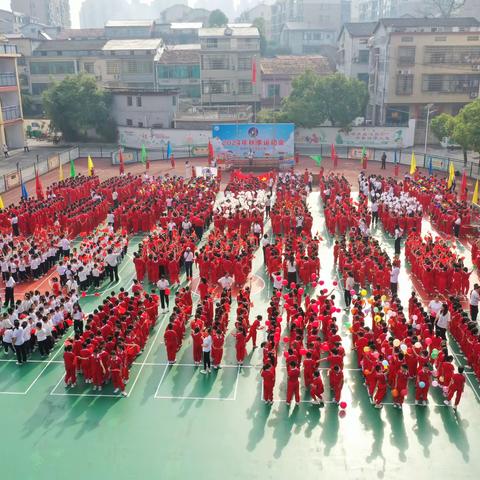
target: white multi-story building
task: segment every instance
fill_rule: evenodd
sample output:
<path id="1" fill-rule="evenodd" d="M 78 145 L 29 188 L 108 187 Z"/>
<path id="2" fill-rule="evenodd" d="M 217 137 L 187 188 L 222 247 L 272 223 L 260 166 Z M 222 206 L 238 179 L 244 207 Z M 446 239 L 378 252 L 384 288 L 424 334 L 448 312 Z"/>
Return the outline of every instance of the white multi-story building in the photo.
<path id="1" fill-rule="evenodd" d="M 11 7 L 12 11 L 19 12 L 36 19 L 42 23 L 49 25 L 67 27 L 71 26 L 69 0 L 11 0 Z"/>

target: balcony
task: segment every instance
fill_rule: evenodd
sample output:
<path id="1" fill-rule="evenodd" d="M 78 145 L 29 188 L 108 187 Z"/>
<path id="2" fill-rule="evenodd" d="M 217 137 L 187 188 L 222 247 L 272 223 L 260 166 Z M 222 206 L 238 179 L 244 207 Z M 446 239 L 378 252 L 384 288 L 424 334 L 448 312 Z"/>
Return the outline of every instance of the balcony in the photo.
<path id="1" fill-rule="evenodd" d="M 3 55 L 16 55 L 18 54 L 17 50 L 17 46 L 15 45 L 4 44 L 0 44 L 0 56 Z"/>
<path id="2" fill-rule="evenodd" d="M 2 111 L 3 121 L 9 121 L 16 120 L 21 118 L 21 114 L 20 107 L 18 106 L 10 106 L 2 108 Z"/>
<path id="3" fill-rule="evenodd" d="M 17 78 L 15 73 L 0 73 L 0 87 L 12 86 L 16 86 L 17 84 Z"/>

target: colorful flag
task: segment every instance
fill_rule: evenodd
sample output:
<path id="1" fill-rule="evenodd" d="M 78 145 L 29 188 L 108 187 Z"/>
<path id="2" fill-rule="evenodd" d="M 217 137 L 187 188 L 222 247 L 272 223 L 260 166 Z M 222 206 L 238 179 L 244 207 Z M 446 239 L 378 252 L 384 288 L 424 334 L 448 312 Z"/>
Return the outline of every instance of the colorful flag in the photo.
<path id="1" fill-rule="evenodd" d="M 36 193 L 37 199 L 42 200 L 44 199 L 43 187 L 39 176 L 38 171 L 36 171 Z"/>
<path id="2" fill-rule="evenodd" d="M 315 162 L 317 166 L 320 166 L 323 160 L 321 155 L 314 155 L 309 157 L 315 161 Z"/>
<path id="3" fill-rule="evenodd" d="M 454 167 L 453 162 L 449 161 L 449 174 L 448 178 L 447 187 L 450 189 L 452 187 L 455 177 L 455 171 Z"/>
<path id="4" fill-rule="evenodd" d="M 467 175 L 465 170 L 464 169 L 462 177 L 460 193 L 462 202 L 463 201 L 466 201 L 467 197 Z"/>
<path id="5" fill-rule="evenodd" d="M 0 195 L 0 210 L 3 210 L 4 208 L 4 203 L 2 198 Z"/>
<path id="6" fill-rule="evenodd" d="M 208 148 L 208 165 L 211 166 L 213 165 L 214 157 L 214 151 L 213 146 L 210 140 L 209 139 Z"/>
<path id="7" fill-rule="evenodd" d="M 366 170 L 368 166 L 368 161 L 367 152 L 365 147 L 362 147 L 362 169 Z"/>
<path id="8" fill-rule="evenodd" d="M 397 152 L 395 149 L 394 154 L 394 175 L 397 176 L 399 175 L 399 163 L 397 157 Z"/>
<path id="9" fill-rule="evenodd" d="M 146 164 L 147 160 L 147 152 L 146 148 L 144 144 L 142 144 L 141 153 L 141 159 L 140 157 L 141 163 Z"/>
<path id="10" fill-rule="evenodd" d="M 410 175 L 414 175 L 415 174 L 417 169 L 416 162 L 415 154 L 413 150 L 412 151 L 410 169 Z"/>
<path id="11" fill-rule="evenodd" d="M 63 181 L 64 180 L 63 167 L 62 163 L 60 161 L 59 168 L 59 181 Z"/>
<path id="12" fill-rule="evenodd" d="M 432 176 L 433 172 L 433 163 L 432 156 L 430 156 L 429 159 L 429 166 L 428 168 L 429 176 Z"/>
<path id="13" fill-rule="evenodd" d="M 338 158 L 336 152 L 335 145 L 333 144 L 331 144 L 331 155 L 333 166 L 333 168 L 337 168 L 337 164 Z"/>
<path id="14" fill-rule="evenodd" d="M 479 181 L 477 178 L 476 182 L 472 199 L 472 203 L 478 205 L 479 193 Z"/>
<path id="15" fill-rule="evenodd" d="M 87 166 L 88 170 L 88 174 L 89 176 L 93 176 L 94 174 L 94 164 L 92 159 L 90 155 L 88 157 Z"/>
<path id="16" fill-rule="evenodd" d="M 76 176 L 75 166 L 72 158 L 70 161 L 70 177 L 73 178 Z"/>
<path id="17" fill-rule="evenodd" d="M 29 196 L 25 185 L 22 180 L 21 187 L 21 197 L 25 200 L 26 200 L 30 197 Z"/>
<path id="18" fill-rule="evenodd" d="M 171 158 L 170 157 L 172 154 L 172 149 L 170 141 L 168 141 L 167 146 L 167 160 Z"/>
<path id="19" fill-rule="evenodd" d="M 124 162 L 123 153 L 121 149 L 119 149 L 119 171 L 120 175 L 124 174 L 125 170 L 124 166 Z"/>
<path id="20" fill-rule="evenodd" d="M 255 56 L 252 60 L 252 76 L 251 80 L 253 85 L 255 85 L 257 81 L 257 69 Z"/>

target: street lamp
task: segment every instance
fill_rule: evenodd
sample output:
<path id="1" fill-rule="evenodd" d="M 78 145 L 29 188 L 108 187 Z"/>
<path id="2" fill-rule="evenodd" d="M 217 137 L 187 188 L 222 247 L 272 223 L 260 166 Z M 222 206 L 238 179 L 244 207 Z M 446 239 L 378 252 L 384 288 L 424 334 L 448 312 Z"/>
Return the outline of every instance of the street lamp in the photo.
<path id="1" fill-rule="evenodd" d="M 425 132 L 424 153 L 424 158 L 426 158 L 428 141 L 429 127 L 430 115 L 431 113 L 435 113 L 436 111 L 434 108 L 434 104 L 427 104 L 426 106 L 427 110 L 426 127 Z"/>

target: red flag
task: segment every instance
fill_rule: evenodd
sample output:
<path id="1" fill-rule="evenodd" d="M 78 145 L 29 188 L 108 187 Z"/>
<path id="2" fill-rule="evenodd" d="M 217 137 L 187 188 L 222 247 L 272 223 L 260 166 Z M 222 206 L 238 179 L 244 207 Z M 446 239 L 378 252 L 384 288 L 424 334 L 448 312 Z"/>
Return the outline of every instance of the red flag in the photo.
<path id="1" fill-rule="evenodd" d="M 175 161 L 173 153 L 170 155 L 170 159 L 172 168 L 175 168 Z"/>
<path id="2" fill-rule="evenodd" d="M 466 172 L 464 169 L 462 177 L 460 193 L 461 197 L 461 201 L 466 201 L 467 197 L 467 177 Z"/>
<path id="3" fill-rule="evenodd" d="M 36 171 L 36 191 L 37 199 L 42 200 L 44 199 L 44 196 L 42 184 L 40 178 L 38 174 L 38 171 Z"/>
<path id="4" fill-rule="evenodd" d="M 257 73 L 256 60 L 254 57 L 252 60 L 252 84 L 255 85 L 257 81 Z"/>
<path id="5" fill-rule="evenodd" d="M 399 174 L 399 166 L 398 162 L 396 162 L 394 168 L 394 175 L 397 177 Z"/>
<path id="6" fill-rule="evenodd" d="M 336 153 L 335 146 L 334 144 L 331 144 L 331 156 L 333 164 L 333 168 L 337 168 L 338 158 Z"/>
<path id="7" fill-rule="evenodd" d="M 196 178 L 196 171 L 194 166 L 192 164 L 191 170 L 192 168 L 192 178 Z"/>
<path id="8" fill-rule="evenodd" d="M 120 174 L 124 174 L 125 171 L 124 166 L 124 162 L 123 153 L 121 149 L 119 151 L 119 161 L 120 163 L 119 168 L 119 172 Z"/>
<path id="9" fill-rule="evenodd" d="M 209 139 L 208 148 L 208 165 L 211 166 L 212 166 L 214 158 L 214 151 L 213 146 L 210 140 Z"/>
<path id="10" fill-rule="evenodd" d="M 146 171 L 148 172 L 150 168 L 150 161 L 151 160 L 147 159 L 146 164 Z"/>

